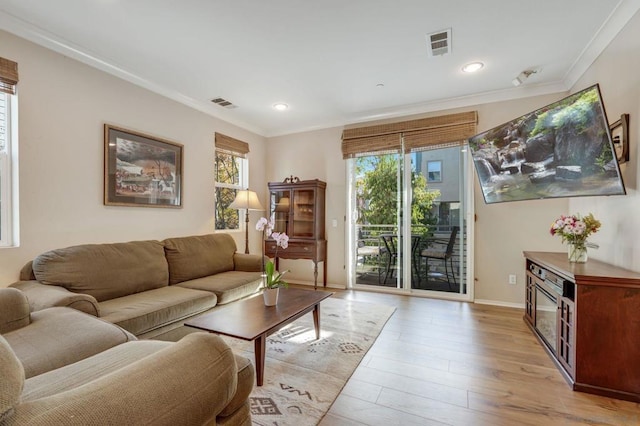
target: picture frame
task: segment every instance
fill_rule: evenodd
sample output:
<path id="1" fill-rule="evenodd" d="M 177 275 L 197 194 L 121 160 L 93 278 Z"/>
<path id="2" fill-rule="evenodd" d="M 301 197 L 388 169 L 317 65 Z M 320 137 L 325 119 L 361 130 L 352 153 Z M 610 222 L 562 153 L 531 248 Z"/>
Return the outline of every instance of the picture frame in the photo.
<path id="1" fill-rule="evenodd" d="M 629 161 L 630 157 L 629 152 L 629 114 L 622 114 L 620 119 L 610 125 L 610 129 L 615 152 L 615 154 L 619 163 L 623 163 Z"/>
<path id="2" fill-rule="evenodd" d="M 125 129 L 105 123 L 104 128 L 104 205 L 149 207 L 182 208 L 183 157 L 183 145 L 172 141 Z"/>

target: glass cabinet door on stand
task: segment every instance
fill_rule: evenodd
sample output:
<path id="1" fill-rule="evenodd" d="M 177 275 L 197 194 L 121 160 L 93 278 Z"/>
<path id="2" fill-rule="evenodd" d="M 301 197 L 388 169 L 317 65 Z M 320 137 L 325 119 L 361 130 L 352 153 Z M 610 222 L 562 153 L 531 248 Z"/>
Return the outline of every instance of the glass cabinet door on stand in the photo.
<path id="1" fill-rule="evenodd" d="M 285 233 L 289 236 L 289 230 L 290 204 L 291 196 L 289 190 L 282 190 L 278 191 L 270 191 L 270 204 L 272 207 L 270 211 L 274 222 L 274 232 Z"/>
<path id="2" fill-rule="evenodd" d="M 314 263 L 314 283 L 317 288 L 317 263 L 323 261 L 323 283 L 326 287 L 326 253 L 325 224 L 325 197 L 326 183 L 318 180 L 301 181 L 295 177 L 291 177 L 282 182 L 272 182 L 268 184 L 270 193 L 270 215 L 274 222 L 274 232 L 285 232 L 289 237 L 289 247 L 285 250 L 278 250 L 278 258 L 293 259 L 311 259 Z M 271 258 L 275 255 L 275 242 L 268 240 L 265 254 Z"/>

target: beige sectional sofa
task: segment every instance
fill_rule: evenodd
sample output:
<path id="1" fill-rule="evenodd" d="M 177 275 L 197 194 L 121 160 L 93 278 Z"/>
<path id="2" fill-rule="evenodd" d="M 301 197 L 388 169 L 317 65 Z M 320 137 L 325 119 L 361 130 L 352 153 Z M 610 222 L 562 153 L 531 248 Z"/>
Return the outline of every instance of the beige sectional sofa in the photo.
<path id="1" fill-rule="evenodd" d="M 257 292 L 261 285 L 262 256 L 237 253 L 235 242 L 229 234 L 218 234 L 172 238 L 161 241 L 139 241 L 105 244 L 88 244 L 53 250 L 40 255 L 22 269 L 19 281 L 10 285 L 26 293 L 33 312 L 50 307 L 70 307 L 90 314 L 121 327 L 140 338 L 166 338 L 187 320 L 220 304 L 229 303 Z"/>
<path id="2" fill-rule="evenodd" d="M 0 288 L 0 426 L 37 425 L 238 425 L 247 426 L 251 424 L 249 397 L 254 381 L 254 370 L 249 360 L 233 354 L 230 349 L 217 335 L 194 332 L 177 342 L 141 341 L 119 327 L 79 311 L 61 306 L 30 313 L 29 303 L 23 293 L 16 289 Z"/>

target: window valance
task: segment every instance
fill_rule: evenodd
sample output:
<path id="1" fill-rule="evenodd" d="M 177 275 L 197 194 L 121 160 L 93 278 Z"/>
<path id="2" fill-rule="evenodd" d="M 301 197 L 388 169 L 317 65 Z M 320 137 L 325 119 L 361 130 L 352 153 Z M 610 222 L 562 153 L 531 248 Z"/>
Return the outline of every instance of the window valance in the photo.
<path id="1" fill-rule="evenodd" d="M 249 144 L 247 143 L 220 133 L 216 132 L 215 135 L 215 146 L 217 151 L 223 151 L 241 158 L 246 158 L 246 156 L 249 152 Z"/>
<path id="2" fill-rule="evenodd" d="M 18 75 L 18 65 L 16 62 L 0 57 L 0 92 L 4 92 L 12 95 L 16 93 L 16 87 L 19 80 Z"/>
<path id="3" fill-rule="evenodd" d="M 393 123 L 375 125 L 343 130 L 342 145 L 343 158 L 353 158 L 368 153 L 376 153 L 387 151 L 399 150 L 402 145 L 402 138 L 404 138 L 404 151 L 409 152 L 423 149 L 433 146 L 447 144 L 456 141 L 462 141 L 476 134 L 477 120 L 477 111 L 465 112 Z"/>

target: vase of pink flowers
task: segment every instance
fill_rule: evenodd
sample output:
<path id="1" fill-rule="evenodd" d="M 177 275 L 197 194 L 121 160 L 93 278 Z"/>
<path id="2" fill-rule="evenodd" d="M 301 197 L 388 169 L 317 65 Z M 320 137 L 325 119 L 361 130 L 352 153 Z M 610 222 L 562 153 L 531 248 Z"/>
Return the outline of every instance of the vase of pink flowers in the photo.
<path id="1" fill-rule="evenodd" d="M 276 242 L 276 249 L 274 257 L 277 257 L 278 248 L 287 249 L 289 238 L 286 233 L 273 232 L 274 227 L 274 223 L 263 217 L 256 223 L 256 229 L 263 233 L 262 251 L 263 259 L 263 285 L 264 289 L 263 293 L 264 301 L 266 306 L 276 306 L 280 288 L 285 288 L 289 285 L 282 278 L 288 271 L 279 272 L 275 270 L 275 266 L 274 262 L 270 260 L 264 263 L 264 247 L 266 239 L 270 237 Z"/>
<path id="2" fill-rule="evenodd" d="M 563 215 L 552 223 L 550 231 L 551 235 L 560 235 L 562 238 L 562 242 L 567 242 L 568 246 L 568 258 L 570 262 L 580 263 L 584 263 L 588 260 L 587 249 L 587 238 L 593 233 L 597 232 L 602 224 L 590 213 L 583 217 L 579 215 L 565 216 Z"/>

